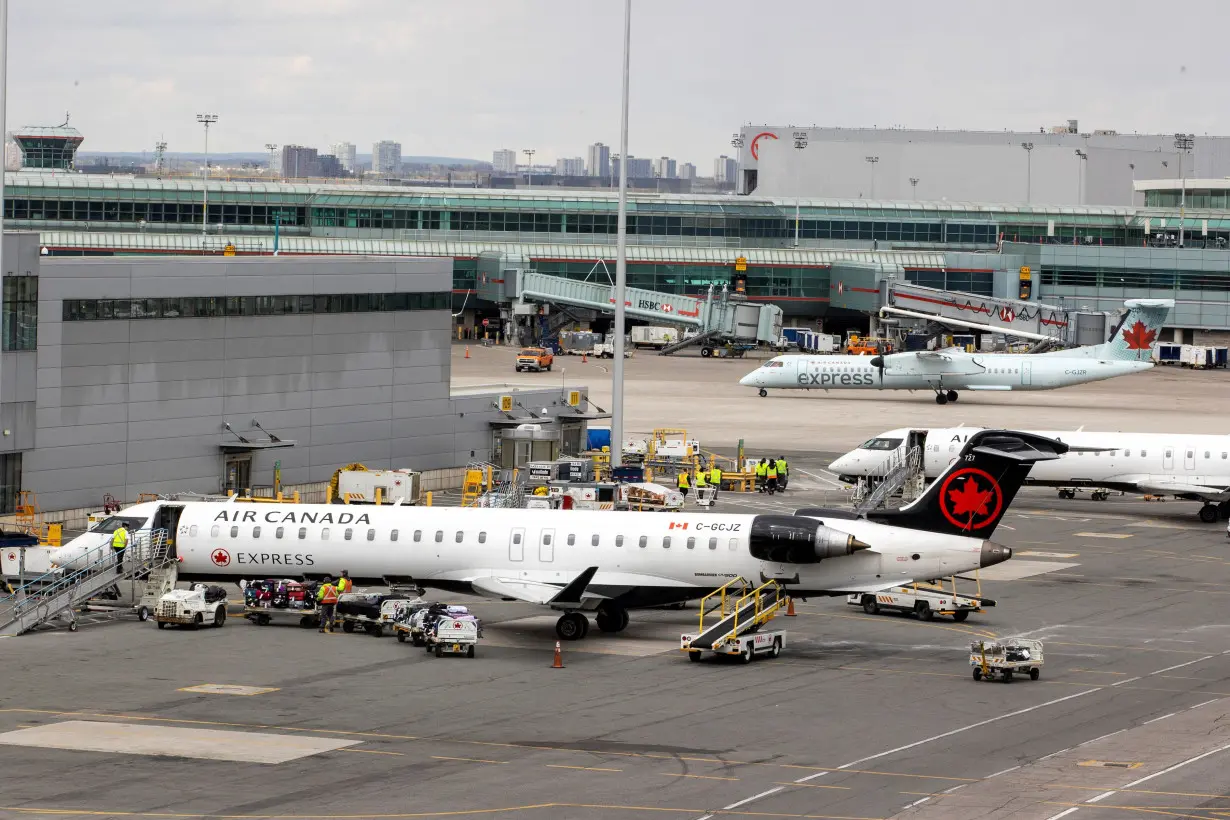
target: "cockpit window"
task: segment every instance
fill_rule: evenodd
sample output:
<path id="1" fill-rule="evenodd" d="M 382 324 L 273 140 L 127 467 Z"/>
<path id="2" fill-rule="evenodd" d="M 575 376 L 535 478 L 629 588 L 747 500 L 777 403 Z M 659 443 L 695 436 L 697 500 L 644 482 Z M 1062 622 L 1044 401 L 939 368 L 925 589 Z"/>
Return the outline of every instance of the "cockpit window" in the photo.
<path id="1" fill-rule="evenodd" d="M 784 366 L 784 362 L 782 360 L 778 360 L 774 359 L 776 360 L 771 360 L 765 363 L 762 367 L 769 368 L 780 368 Z"/>
<path id="2" fill-rule="evenodd" d="M 904 439 L 898 438 L 875 438 L 863 444 L 860 449 L 882 451 L 896 450 L 901 444 Z"/>
<path id="3" fill-rule="evenodd" d="M 144 526 L 148 519 L 136 517 L 112 516 L 99 523 L 93 528 L 92 532 L 113 533 L 122 525 L 131 532 L 139 529 Z"/>

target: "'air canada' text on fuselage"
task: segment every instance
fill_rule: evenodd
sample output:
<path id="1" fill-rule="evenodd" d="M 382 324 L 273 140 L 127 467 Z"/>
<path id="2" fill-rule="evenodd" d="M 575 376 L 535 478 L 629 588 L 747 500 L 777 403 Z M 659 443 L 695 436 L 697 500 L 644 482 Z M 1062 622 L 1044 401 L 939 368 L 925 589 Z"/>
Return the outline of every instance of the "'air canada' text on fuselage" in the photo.
<path id="1" fill-rule="evenodd" d="M 368 513 L 359 513 L 341 512 L 336 515 L 332 512 L 318 513 L 305 511 L 297 512 L 268 511 L 263 514 L 257 511 L 232 509 L 219 512 L 213 520 L 234 523 L 255 523 L 259 520 L 268 523 L 337 524 L 371 524 Z"/>

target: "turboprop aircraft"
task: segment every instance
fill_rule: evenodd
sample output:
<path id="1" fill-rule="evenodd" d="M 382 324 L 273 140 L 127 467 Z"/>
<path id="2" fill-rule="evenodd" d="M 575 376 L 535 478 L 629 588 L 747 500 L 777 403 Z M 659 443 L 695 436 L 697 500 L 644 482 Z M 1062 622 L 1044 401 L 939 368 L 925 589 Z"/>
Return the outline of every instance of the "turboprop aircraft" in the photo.
<path id="1" fill-rule="evenodd" d="M 1152 368 L 1151 349 L 1174 301 L 1169 299 L 1137 299 L 1124 302 L 1129 311 L 1106 343 L 1040 354 L 971 354 L 958 349 L 916 351 L 866 356 L 789 354 L 775 357 L 741 379 L 739 384 L 759 388 L 759 396 L 767 396 L 770 389 L 835 390 L 931 390 L 938 405 L 957 401 L 960 390 L 987 391 L 1024 391 L 1047 390 L 1123 376 Z"/>
<path id="2" fill-rule="evenodd" d="M 1230 516 L 1230 436 L 1181 433 L 1135 433 L 1087 431 L 1083 429 L 1075 431 L 1030 431 L 1034 435 L 1063 440 L 1071 448 L 1067 454 L 1031 471 L 1026 484 L 1059 487 L 1061 496 L 1073 497 L 1075 488 L 1086 487 L 1166 495 L 1204 502 L 1198 516 L 1207 524 Z M 911 448 L 921 447 L 921 465 L 925 476 L 939 475 L 958 456 L 968 438 L 980 429 L 960 427 L 939 429 L 907 428 L 886 431 L 832 462 L 828 468 L 844 480 L 882 476 L 904 459 Z"/>
<path id="3" fill-rule="evenodd" d="M 968 438 L 958 459 L 922 497 L 903 509 L 874 511 L 860 517 L 847 510 L 805 510 L 795 515 L 746 515 L 424 507 L 152 501 L 134 505 L 117 513 L 136 533 L 162 527 L 175 534 L 170 547 L 178 558 L 180 580 L 237 580 L 270 577 L 317 578 L 346 569 L 356 583 L 402 583 L 528 602 L 563 611 L 555 629 L 562 640 L 583 638 L 592 612 L 601 631 L 618 632 L 627 627 L 629 609 L 697 599 L 734 578 L 781 582 L 794 597 L 873 592 L 902 584 L 972 571 L 1008 560 L 1012 550 L 988 540 L 1035 461 L 1057 458 L 1067 447 L 1060 442 L 1015 432 L 982 431 Z M 52 555 L 57 566 L 70 566 L 107 536 L 88 531 Z"/>

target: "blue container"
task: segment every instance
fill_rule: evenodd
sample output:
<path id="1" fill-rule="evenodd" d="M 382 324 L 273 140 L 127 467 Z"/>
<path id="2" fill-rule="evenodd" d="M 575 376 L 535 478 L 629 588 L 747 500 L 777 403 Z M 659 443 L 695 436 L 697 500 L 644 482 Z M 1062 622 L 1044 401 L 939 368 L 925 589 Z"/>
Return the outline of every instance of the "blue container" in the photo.
<path id="1" fill-rule="evenodd" d="M 611 445 L 611 430 L 600 428 L 589 428 L 587 431 L 587 449 L 592 450 L 600 450 Z"/>

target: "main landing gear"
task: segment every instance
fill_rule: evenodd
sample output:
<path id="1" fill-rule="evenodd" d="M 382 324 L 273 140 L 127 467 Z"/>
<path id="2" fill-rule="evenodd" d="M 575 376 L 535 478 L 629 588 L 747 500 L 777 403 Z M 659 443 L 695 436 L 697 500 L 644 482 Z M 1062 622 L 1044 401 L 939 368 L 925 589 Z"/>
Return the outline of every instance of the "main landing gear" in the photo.
<path id="1" fill-rule="evenodd" d="M 577 612 L 570 612 L 561 616 L 557 622 L 556 628 L 557 636 L 562 640 L 570 641 L 583 639 L 589 631 L 589 620 L 584 614 Z"/>
<path id="2" fill-rule="evenodd" d="M 759 391 L 759 396 L 763 398 L 763 397 L 767 397 L 768 394 L 766 389 L 764 388 L 760 388 Z"/>
<path id="3" fill-rule="evenodd" d="M 950 390 L 946 391 L 937 391 L 935 399 L 937 404 L 942 405 L 952 402 L 956 402 L 958 399 L 958 392 L 954 390 Z"/>
<path id="4" fill-rule="evenodd" d="M 1210 503 L 1206 503 L 1201 508 L 1198 515 L 1201 522 L 1206 523 L 1216 523 L 1219 517 L 1219 510 L 1217 505 Z"/>
<path id="5" fill-rule="evenodd" d="M 605 633 L 617 633 L 623 631 L 629 623 L 629 613 L 624 607 L 614 604 L 605 604 L 596 611 L 595 620 L 599 630 Z M 585 638 L 589 629 L 589 618 L 581 612 L 571 612 L 563 615 L 558 619 L 556 627 L 557 636 L 563 640 L 573 641 Z"/>
<path id="6" fill-rule="evenodd" d="M 629 622 L 629 615 L 626 609 L 617 605 L 604 605 L 599 607 L 596 614 L 596 622 L 600 631 L 607 633 L 617 633 L 626 628 Z"/>

